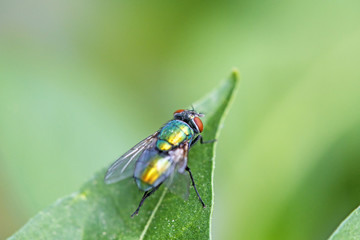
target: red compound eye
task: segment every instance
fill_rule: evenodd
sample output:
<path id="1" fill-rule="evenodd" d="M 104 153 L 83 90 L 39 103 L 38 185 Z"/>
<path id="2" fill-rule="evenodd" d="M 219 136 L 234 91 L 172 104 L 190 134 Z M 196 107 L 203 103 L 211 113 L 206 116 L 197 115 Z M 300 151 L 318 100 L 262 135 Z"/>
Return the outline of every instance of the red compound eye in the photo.
<path id="1" fill-rule="evenodd" d="M 198 128 L 200 132 L 200 134 L 203 130 L 203 124 L 200 118 L 196 117 L 195 116 L 194 121 Z"/>
<path id="2" fill-rule="evenodd" d="M 180 110 L 176 110 L 174 113 L 174 114 L 183 112 L 185 110 L 183 109 L 178 109 Z"/>

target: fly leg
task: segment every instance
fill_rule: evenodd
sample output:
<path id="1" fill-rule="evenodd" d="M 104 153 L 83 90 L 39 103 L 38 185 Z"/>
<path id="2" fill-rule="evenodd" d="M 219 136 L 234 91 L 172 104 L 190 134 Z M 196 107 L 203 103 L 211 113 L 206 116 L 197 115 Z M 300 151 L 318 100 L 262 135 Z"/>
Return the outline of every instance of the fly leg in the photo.
<path id="1" fill-rule="evenodd" d="M 205 144 L 214 142 L 217 140 L 215 139 L 207 141 L 203 141 L 203 139 L 202 135 L 198 135 L 191 143 L 190 146 L 191 148 L 196 142 L 200 141 L 201 144 Z"/>
<path id="2" fill-rule="evenodd" d="M 133 217 L 135 216 L 133 215 L 138 215 L 138 213 L 146 198 L 147 198 L 151 195 L 160 187 L 162 183 L 159 184 L 159 185 L 151 190 L 145 192 L 140 202 L 138 207 L 135 212 L 130 216 Z"/>
<path id="3" fill-rule="evenodd" d="M 201 203 L 204 209 L 206 207 L 203 201 L 200 196 L 196 187 L 195 182 L 193 178 L 192 174 L 189 167 L 187 165 L 185 169 L 187 171 L 188 171 L 189 174 L 192 182 L 192 184 L 195 190 L 200 202 L 201 202 Z"/>

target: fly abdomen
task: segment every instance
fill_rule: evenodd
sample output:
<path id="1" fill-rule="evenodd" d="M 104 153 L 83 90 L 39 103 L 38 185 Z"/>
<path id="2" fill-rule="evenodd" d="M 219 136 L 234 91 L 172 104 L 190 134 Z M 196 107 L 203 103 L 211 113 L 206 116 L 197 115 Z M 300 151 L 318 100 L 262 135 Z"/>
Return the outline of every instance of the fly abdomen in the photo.
<path id="1" fill-rule="evenodd" d="M 138 160 L 136 164 L 134 173 L 134 177 L 139 188 L 143 190 L 143 191 L 147 191 L 157 186 L 161 183 L 170 175 L 174 168 L 173 162 L 169 155 L 164 153 L 161 153 L 155 149 L 149 149 L 144 152 Z"/>

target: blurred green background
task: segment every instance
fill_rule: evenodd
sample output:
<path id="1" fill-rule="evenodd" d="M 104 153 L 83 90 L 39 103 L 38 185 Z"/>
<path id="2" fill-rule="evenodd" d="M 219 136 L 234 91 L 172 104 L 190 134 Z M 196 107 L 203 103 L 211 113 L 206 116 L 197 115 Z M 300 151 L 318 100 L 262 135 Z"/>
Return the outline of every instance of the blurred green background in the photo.
<path id="1" fill-rule="evenodd" d="M 219 2 L 169 1 L 109 1 L 1 0 L 0 6 L 0 239 L 10 236 L 33 215 L 59 198 L 75 191 L 98 170 L 106 167 L 126 150 L 170 119 L 174 110 L 188 106 L 216 86 L 235 66 L 239 68 L 241 76 L 239 92 L 223 128 L 218 144 L 215 174 L 215 205 L 212 229 L 214 239 L 325 239 L 360 202 L 360 1 L 335 0 L 331 1 L 225 1 Z"/>

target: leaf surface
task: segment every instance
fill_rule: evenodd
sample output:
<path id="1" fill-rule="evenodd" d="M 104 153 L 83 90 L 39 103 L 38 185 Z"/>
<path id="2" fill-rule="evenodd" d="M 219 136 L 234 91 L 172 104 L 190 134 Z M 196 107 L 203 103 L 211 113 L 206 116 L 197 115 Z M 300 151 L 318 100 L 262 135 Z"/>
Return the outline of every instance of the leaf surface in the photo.
<path id="1" fill-rule="evenodd" d="M 203 209 L 192 187 L 191 186 L 189 200 L 185 201 L 181 198 L 169 192 L 167 188 L 162 187 L 146 200 L 137 217 L 130 218 L 131 213 L 136 209 L 143 193 L 139 191 L 132 178 L 107 186 L 103 181 L 106 169 L 100 171 L 90 180 L 83 185 L 79 191 L 61 199 L 39 213 L 9 239 L 106 239 L 210 239 L 210 224 L 213 207 L 213 176 L 216 142 L 207 144 L 196 144 L 190 151 L 188 164 L 192 171 L 199 192 L 207 206 Z M 219 128 L 222 124 L 230 103 L 233 98 L 238 81 L 238 76 L 235 70 L 220 86 L 204 98 L 193 105 L 197 111 L 205 113 L 203 137 L 205 141 L 219 138 Z"/>
<path id="2" fill-rule="evenodd" d="M 352 212 L 339 226 L 331 236 L 328 240 L 335 240 L 339 239 L 344 240 L 356 240 L 360 239 L 360 206 Z"/>

